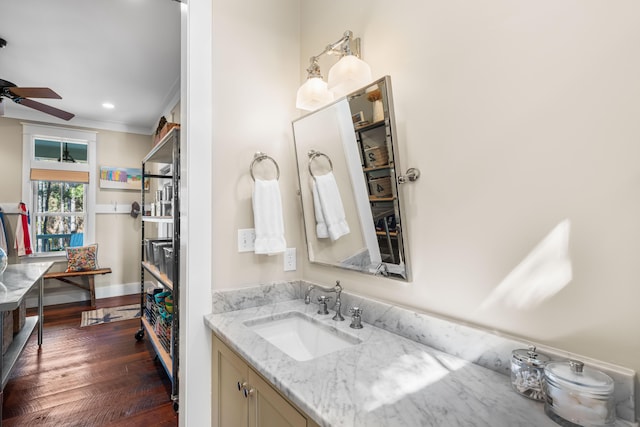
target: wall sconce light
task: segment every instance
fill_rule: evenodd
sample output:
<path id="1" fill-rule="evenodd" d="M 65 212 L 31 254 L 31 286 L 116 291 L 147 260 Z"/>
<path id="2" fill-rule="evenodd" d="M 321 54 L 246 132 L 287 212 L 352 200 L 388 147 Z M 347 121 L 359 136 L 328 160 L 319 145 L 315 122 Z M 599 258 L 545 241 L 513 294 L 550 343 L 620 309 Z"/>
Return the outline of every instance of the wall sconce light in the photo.
<path id="1" fill-rule="evenodd" d="M 354 39 L 352 31 L 346 31 L 341 39 L 329 45 L 319 54 L 310 58 L 310 65 L 307 69 L 308 74 L 307 80 L 298 90 L 296 100 L 296 108 L 311 111 L 329 103 L 334 99 L 347 94 L 371 82 L 372 78 L 371 70 L 368 64 L 359 58 L 360 54 L 360 38 Z M 328 84 L 323 80 L 317 60 L 324 54 L 333 54 L 340 55 L 341 59 L 329 69 Z"/>
<path id="2" fill-rule="evenodd" d="M 333 93 L 329 91 L 327 83 L 323 80 L 318 63 L 318 56 L 309 58 L 311 63 L 307 70 L 308 74 L 306 82 L 297 90 L 296 107 L 303 110 L 312 111 L 317 109 L 331 102 L 334 98 Z"/>

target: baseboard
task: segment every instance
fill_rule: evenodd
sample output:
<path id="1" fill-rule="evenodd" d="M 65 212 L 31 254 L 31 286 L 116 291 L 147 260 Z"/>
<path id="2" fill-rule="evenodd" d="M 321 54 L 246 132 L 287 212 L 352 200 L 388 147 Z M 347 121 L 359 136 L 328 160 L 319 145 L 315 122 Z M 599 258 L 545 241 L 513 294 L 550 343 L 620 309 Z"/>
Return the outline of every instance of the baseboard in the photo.
<path id="1" fill-rule="evenodd" d="M 120 284 L 114 284 L 102 286 L 96 285 L 96 299 L 106 298 L 118 296 L 135 294 L 140 293 L 141 290 L 139 281 L 134 283 Z"/>
<path id="2" fill-rule="evenodd" d="M 58 284 L 57 286 L 45 287 L 44 298 L 44 306 L 63 304 L 86 301 L 90 300 L 90 295 L 88 291 L 85 291 L 70 285 Z M 106 298 L 140 293 L 140 282 L 134 282 L 134 283 L 103 285 L 96 284 L 96 299 Z M 28 308 L 37 307 L 38 301 L 37 292 L 31 292 L 26 299 L 26 305 Z"/>

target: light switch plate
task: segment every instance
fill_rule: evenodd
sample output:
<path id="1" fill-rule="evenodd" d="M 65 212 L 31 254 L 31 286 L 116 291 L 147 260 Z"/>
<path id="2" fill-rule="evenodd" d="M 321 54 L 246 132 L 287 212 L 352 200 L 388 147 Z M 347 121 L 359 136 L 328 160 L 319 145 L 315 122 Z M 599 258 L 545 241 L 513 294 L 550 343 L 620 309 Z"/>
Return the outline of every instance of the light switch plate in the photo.
<path id="1" fill-rule="evenodd" d="M 238 229 L 238 252 L 251 252 L 255 250 L 255 229 Z"/>
<path id="2" fill-rule="evenodd" d="M 286 248 L 284 255 L 284 271 L 295 271 L 296 269 L 296 248 Z"/>

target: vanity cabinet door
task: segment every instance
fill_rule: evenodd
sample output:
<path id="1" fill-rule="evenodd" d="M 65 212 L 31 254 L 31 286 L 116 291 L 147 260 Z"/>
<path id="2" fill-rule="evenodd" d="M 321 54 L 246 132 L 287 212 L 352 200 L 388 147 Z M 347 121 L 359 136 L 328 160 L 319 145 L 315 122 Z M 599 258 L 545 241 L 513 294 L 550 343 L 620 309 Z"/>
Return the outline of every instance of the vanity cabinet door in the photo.
<path id="1" fill-rule="evenodd" d="M 257 373 L 238 355 L 225 344 L 214 334 L 213 338 L 212 395 L 213 402 L 212 427 L 319 427 L 315 422 L 307 418 L 299 411 L 270 384 Z M 237 389 L 240 382 L 241 390 Z"/>
<path id="2" fill-rule="evenodd" d="M 253 388 L 253 392 L 250 397 L 249 425 L 252 427 L 307 427 L 307 420 L 295 408 L 258 375 L 251 370 L 249 373 L 249 382 Z"/>
<path id="3" fill-rule="evenodd" d="M 213 427 L 224 427 L 228 426 L 247 427 L 249 423 L 249 399 L 244 397 L 243 390 L 238 390 L 238 384 L 248 383 L 249 369 L 246 363 L 214 336 L 213 345 L 213 365 L 212 369 L 213 379 L 212 383 L 213 411 Z"/>

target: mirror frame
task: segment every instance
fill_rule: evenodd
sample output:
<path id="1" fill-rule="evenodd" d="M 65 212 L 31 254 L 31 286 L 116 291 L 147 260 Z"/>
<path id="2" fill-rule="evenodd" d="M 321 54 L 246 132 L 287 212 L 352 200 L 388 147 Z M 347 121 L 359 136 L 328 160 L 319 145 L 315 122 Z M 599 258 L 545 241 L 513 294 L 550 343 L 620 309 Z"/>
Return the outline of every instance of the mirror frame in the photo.
<path id="1" fill-rule="evenodd" d="M 408 253 L 406 220 L 404 202 L 400 196 L 398 177 L 401 170 L 398 139 L 396 127 L 390 76 L 385 76 L 316 110 L 308 113 L 292 121 L 292 126 L 298 176 L 298 191 L 304 224 L 305 243 L 307 247 L 307 257 L 311 263 L 365 273 L 366 274 L 386 277 L 404 281 L 411 281 L 412 277 Z M 398 264 L 381 261 L 376 268 L 371 268 L 375 263 L 370 263 L 369 268 L 358 268 L 346 265 L 337 260 L 332 263 L 328 261 L 314 259 L 311 239 L 319 240 L 315 235 L 309 236 L 309 221 L 312 220 L 315 227 L 315 215 L 313 206 L 308 206 L 310 202 L 305 203 L 304 199 L 309 200 L 310 189 L 305 188 L 306 193 L 303 198 L 303 182 L 308 183 L 309 178 L 303 179 L 302 174 L 309 174 L 309 163 L 303 160 L 307 160 L 307 151 L 312 147 L 302 147 L 303 143 L 296 137 L 296 123 L 330 108 L 341 109 L 338 104 L 346 102 L 351 115 L 348 120 L 357 143 L 356 133 L 367 129 L 372 124 L 356 127 L 357 115 L 360 111 L 354 113 L 352 102 L 367 95 L 373 87 L 384 88 L 382 95 L 385 117 L 384 129 L 386 130 L 385 141 L 389 155 L 388 168 L 391 179 L 391 187 L 394 213 L 396 218 L 396 222 L 398 253 L 400 259 Z M 368 172 L 363 170 L 364 160 L 360 157 L 359 173 L 365 176 Z M 340 117 L 339 123 L 346 121 L 347 117 Z M 339 143 L 343 149 L 345 142 L 343 138 Z M 369 208 L 373 208 L 368 192 Z M 352 180 L 353 191 L 357 190 Z M 368 114 L 361 118 L 372 117 Z M 360 221 L 359 227 L 365 227 Z M 375 233 L 375 223 L 372 223 Z M 385 216 L 382 221 L 387 221 Z"/>

